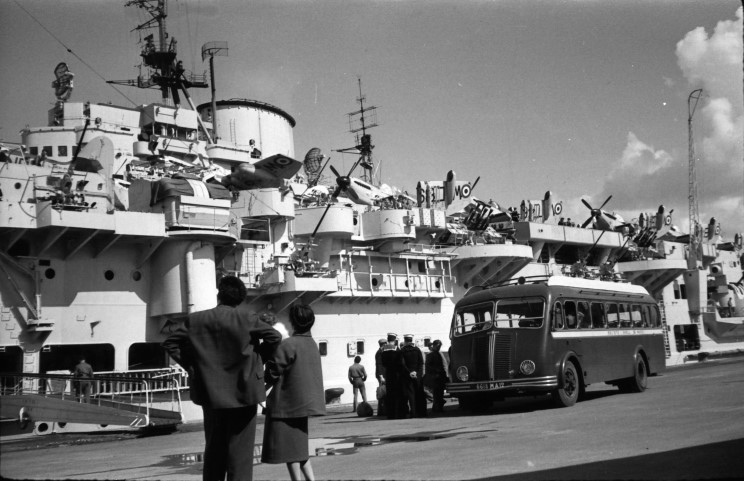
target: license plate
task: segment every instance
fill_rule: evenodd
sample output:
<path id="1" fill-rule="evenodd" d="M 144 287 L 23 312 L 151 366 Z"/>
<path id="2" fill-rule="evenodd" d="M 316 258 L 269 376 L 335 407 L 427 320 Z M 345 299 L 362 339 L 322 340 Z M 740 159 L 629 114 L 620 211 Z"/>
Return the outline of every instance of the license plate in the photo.
<path id="1" fill-rule="evenodd" d="M 500 388 L 504 386 L 504 382 L 489 382 L 487 383 L 479 383 L 476 385 L 476 389 L 481 390 L 491 390 Z"/>

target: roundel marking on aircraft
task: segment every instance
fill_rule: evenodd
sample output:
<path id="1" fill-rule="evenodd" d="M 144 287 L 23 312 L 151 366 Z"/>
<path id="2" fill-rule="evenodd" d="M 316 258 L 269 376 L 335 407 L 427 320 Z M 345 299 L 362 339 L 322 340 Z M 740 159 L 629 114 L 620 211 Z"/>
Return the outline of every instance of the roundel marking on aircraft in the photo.
<path id="1" fill-rule="evenodd" d="M 553 215 L 556 216 L 560 215 L 562 212 L 562 202 L 560 202 L 553 205 Z"/>
<path id="2" fill-rule="evenodd" d="M 715 234 L 720 236 L 721 230 L 720 224 L 717 224 L 715 228 Z"/>
<path id="3" fill-rule="evenodd" d="M 284 157 L 279 157 L 275 160 L 278 165 L 285 166 L 290 164 L 291 163 L 291 159 Z"/>
<path id="4" fill-rule="evenodd" d="M 470 184 L 467 184 L 462 187 L 460 195 L 461 198 L 466 198 L 470 196 L 471 192 L 471 188 Z"/>
<path id="5" fill-rule="evenodd" d="M 664 221 L 665 225 L 671 225 L 672 221 L 671 215 L 666 215 Z"/>

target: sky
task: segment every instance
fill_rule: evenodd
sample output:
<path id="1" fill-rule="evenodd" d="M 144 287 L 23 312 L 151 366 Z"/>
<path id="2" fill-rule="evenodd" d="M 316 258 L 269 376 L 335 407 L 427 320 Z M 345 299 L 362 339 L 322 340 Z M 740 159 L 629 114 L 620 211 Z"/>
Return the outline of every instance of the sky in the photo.
<path id="1" fill-rule="evenodd" d="M 630 220 L 663 204 L 681 230 L 688 229 L 688 95 L 700 87 L 704 93 L 692 116 L 701 222 L 717 218 L 727 239 L 744 230 L 744 111 L 742 71 L 742 3 L 738 0 L 605 0 L 478 0 L 266 0 L 170 0 L 167 26 L 187 69 L 200 73 L 209 68 L 200 55 L 202 43 L 226 40 L 230 56 L 215 58 L 217 99 L 243 98 L 268 102 L 288 112 L 298 121 L 294 129 L 295 155 L 300 161 L 311 147 L 319 147 L 341 173 L 350 168 L 357 156 L 334 151 L 356 145 L 346 114 L 358 110 L 359 78 L 368 106 L 376 106 L 378 126 L 372 129 L 373 155 L 383 182 L 413 193 L 418 180 L 443 180 L 448 170 L 454 170 L 458 180 L 480 180 L 472 194 L 480 199 L 497 201 L 502 207 L 518 206 L 523 199 L 542 199 L 548 189 L 564 206 L 563 215 L 581 223 L 590 215 L 581 198 L 596 208 L 612 195 L 605 208 Z M 131 30 L 150 16 L 123 0 L 1 0 L 0 68 L 0 139 L 18 142 L 20 128 L 47 124 L 47 111 L 55 101 L 52 84 L 54 66 L 64 60 L 76 77 L 71 101 L 111 102 L 128 106 L 159 100 L 159 92 L 107 85 L 104 80 L 136 78 L 142 33 Z M 210 101 L 209 88 L 190 91 L 196 105 Z"/>

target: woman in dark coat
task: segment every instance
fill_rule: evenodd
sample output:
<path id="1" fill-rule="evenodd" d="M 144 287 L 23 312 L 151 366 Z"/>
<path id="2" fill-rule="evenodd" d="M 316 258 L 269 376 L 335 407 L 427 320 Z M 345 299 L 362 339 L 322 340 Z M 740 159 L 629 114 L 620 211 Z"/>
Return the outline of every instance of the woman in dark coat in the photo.
<path id="1" fill-rule="evenodd" d="M 307 480 L 314 480 L 314 474 L 309 460 L 308 443 L 308 416 L 325 415 L 325 402 L 320 357 L 318 347 L 311 335 L 310 330 L 314 323 L 314 313 L 308 305 L 293 305 L 290 309 L 289 317 L 294 332 L 290 337 L 282 341 L 266 367 L 266 380 L 274 386 L 268 397 L 261 462 L 273 464 L 286 463 L 292 480 L 299 480 L 302 473 Z"/>

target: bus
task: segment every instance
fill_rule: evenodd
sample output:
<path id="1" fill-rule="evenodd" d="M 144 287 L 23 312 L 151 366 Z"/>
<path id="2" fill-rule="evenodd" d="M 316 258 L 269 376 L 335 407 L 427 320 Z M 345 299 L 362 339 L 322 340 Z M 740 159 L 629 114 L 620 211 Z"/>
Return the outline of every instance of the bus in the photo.
<path id="1" fill-rule="evenodd" d="M 493 401 L 510 396 L 549 394 L 558 407 L 569 407 L 577 402 L 589 384 L 601 382 L 617 386 L 624 392 L 642 392 L 647 388 L 648 378 L 665 370 L 665 345 L 659 310 L 656 302 L 643 287 L 627 283 L 563 276 L 552 276 L 535 279 L 520 278 L 506 285 L 474 287 L 456 304 L 450 331 L 450 381 L 446 386 L 448 393 L 457 399 L 464 410 L 484 410 L 491 406 Z"/>

